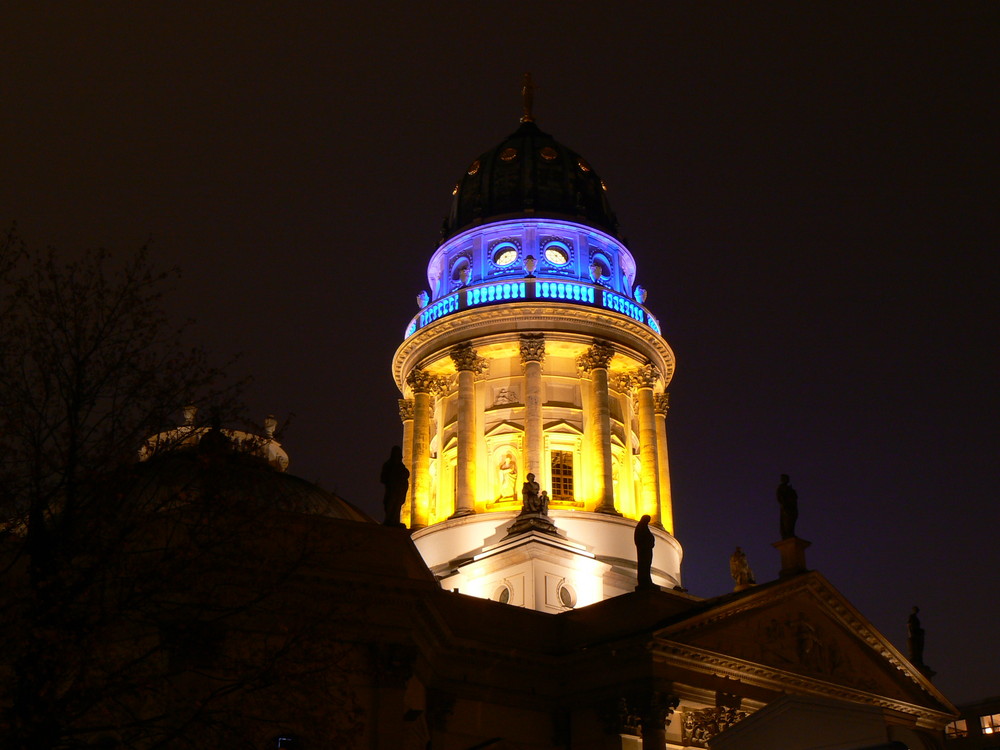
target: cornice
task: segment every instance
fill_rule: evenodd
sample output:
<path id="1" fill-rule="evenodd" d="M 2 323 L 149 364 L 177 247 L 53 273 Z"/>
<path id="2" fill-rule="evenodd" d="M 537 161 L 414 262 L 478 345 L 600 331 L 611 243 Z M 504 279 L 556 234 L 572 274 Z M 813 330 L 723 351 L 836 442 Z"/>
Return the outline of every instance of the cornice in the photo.
<path id="1" fill-rule="evenodd" d="M 616 312 L 568 304 L 523 302 L 459 312 L 445 317 L 417 331 L 401 344 L 393 357 L 393 378 L 402 393 L 405 374 L 432 354 L 480 336 L 509 333 L 513 338 L 523 332 L 566 333 L 599 338 L 640 353 L 659 369 L 668 385 L 674 371 L 675 357 L 665 339 L 628 316 Z"/>
<path id="2" fill-rule="evenodd" d="M 652 654 L 673 666 L 679 666 L 695 672 L 709 673 L 780 693 L 795 692 L 810 693 L 847 701 L 872 705 L 911 716 L 915 715 L 934 725 L 946 723 L 953 717 L 949 712 L 933 710 L 927 707 L 886 697 L 870 692 L 818 679 L 669 640 L 658 639 L 649 647 Z"/>
<path id="3" fill-rule="evenodd" d="M 709 626 L 729 619 L 742 613 L 761 609 L 766 606 L 788 600 L 789 594 L 802 591 L 814 597 L 821 603 L 832 618 L 872 649 L 874 655 L 885 660 L 911 683 L 934 700 L 949 708 L 951 704 L 925 676 L 916 671 L 896 648 L 863 617 L 859 611 L 818 572 L 812 571 L 782 583 L 748 590 L 743 596 L 685 620 L 677 625 L 665 628 L 654 635 L 658 643 L 673 643 L 675 638 L 702 630 Z M 751 664 L 756 668 L 765 668 L 760 665 L 719 654 L 717 658 L 730 659 L 735 663 Z M 948 712 L 937 712 L 921 707 L 930 716 L 949 716 Z M 819 684 L 828 684 L 796 674 L 795 678 Z M 677 643 L 679 647 L 701 651 L 696 648 Z M 775 669 L 774 674 L 792 674 Z"/>

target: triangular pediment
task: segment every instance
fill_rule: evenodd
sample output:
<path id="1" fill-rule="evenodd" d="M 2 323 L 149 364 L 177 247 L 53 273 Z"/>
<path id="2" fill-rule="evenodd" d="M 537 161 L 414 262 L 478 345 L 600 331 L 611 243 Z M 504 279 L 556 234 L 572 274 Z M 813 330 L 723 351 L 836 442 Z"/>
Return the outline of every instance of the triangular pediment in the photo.
<path id="1" fill-rule="evenodd" d="M 721 598 L 717 604 L 657 632 L 656 639 L 666 653 L 673 653 L 679 658 L 716 664 L 732 677 L 789 686 L 791 692 L 823 694 L 874 703 L 916 706 L 932 712 L 951 712 L 953 707 L 912 664 L 819 574 L 814 572 Z"/>
<path id="2" fill-rule="evenodd" d="M 544 431 L 548 433 L 569 434 L 578 436 L 583 435 L 582 431 L 570 422 L 563 420 L 557 420 L 544 425 Z"/>
<path id="3" fill-rule="evenodd" d="M 487 429 L 485 433 L 486 436 L 494 436 L 508 434 L 523 433 L 523 426 L 509 421 L 504 420 L 504 421 L 499 422 Z"/>

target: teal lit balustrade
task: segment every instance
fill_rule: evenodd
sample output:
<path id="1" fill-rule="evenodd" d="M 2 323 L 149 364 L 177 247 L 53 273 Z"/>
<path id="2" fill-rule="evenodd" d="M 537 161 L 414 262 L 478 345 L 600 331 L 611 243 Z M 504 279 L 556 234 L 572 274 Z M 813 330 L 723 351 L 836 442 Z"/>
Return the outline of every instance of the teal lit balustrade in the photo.
<path id="1" fill-rule="evenodd" d="M 509 302 L 540 300 L 571 303 L 610 310 L 628 316 L 659 334 L 661 330 L 658 322 L 645 308 L 622 295 L 600 286 L 570 281 L 552 281 L 531 278 L 512 281 L 495 282 L 462 289 L 438 300 L 424 308 L 409 323 L 404 338 L 408 338 L 418 330 L 441 318 L 459 311 Z"/>

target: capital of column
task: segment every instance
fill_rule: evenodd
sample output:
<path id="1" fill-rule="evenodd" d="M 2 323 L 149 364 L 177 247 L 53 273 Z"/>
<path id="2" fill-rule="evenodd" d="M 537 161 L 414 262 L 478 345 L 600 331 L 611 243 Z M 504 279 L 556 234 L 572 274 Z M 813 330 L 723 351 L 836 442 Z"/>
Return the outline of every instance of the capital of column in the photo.
<path id="1" fill-rule="evenodd" d="M 521 362 L 522 366 L 529 362 L 543 362 L 545 355 L 545 344 L 544 335 L 540 333 L 538 334 L 522 334 L 519 339 Z"/>
<path id="2" fill-rule="evenodd" d="M 665 392 L 660 394 L 654 394 L 654 412 L 657 414 L 667 415 L 669 408 L 669 392 Z"/>
<path id="3" fill-rule="evenodd" d="M 479 357 L 475 349 L 468 343 L 464 343 L 454 348 L 450 353 L 452 359 L 459 371 L 471 371 L 477 375 L 487 369 L 488 363 L 486 359 Z"/>
<path id="4" fill-rule="evenodd" d="M 416 393 L 425 393 L 433 395 L 442 390 L 447 386 L 447 378 L 431 374 L 424 370 L 415 367 L 407 376 L 406 381 L 408 386 Z"/>
<path id="5" fill-rule="evenodd" d="M 646 364 L 630 372 L 632 384 L 633 388 L 653 388 L 660 377 L 660 374 L 657 368 L 651 364 Z"/>
<path id="6" fill-rule="evenodd" d="M 577 364 L 579 368 L 585 372 L 589 372 L 594 369 L 607 369 L 615 354 L 613 347 L 606 342 L 595 340 L 592 346 L 583 354 L 577 358 Z"/>
<path id="7" fill-rule="evenodd" d="M 413 419 L 414 415 L 414 403 L 413 399 L 398 399 L 399 415 L 402 422 Z"/>
<path id="8" fill-rule="evenodd" d="M 621 393 L 629 393 L 633 387 L 633 380 L 631 374 L 627 372 L 620 372 L 610 376 L 610 384 L 612 388 Z"/>

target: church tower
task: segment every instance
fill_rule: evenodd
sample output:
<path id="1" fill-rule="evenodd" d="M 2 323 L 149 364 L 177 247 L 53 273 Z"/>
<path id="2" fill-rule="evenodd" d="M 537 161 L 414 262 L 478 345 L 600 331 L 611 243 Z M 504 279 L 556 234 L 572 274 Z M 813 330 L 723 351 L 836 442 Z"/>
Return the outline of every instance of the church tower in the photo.
<path id="1" fill-rule="evenodd" d="M 674 540 L 667 444 L 668 388 L 675 362 L 658 321 L 645 306 L 647 292 L 637 281 L 637 264 L 623 241 L 602 180 L 584 158 L 539 129 L 532 118 L 529 82 L 520 126 L 513 134 L 469 163 L 452 191 L 452 205 L 427 268 L 428 289 L 418 294 L 419 309 L 393 359 L 393 375 L 399 389 L 404 461 L 410 471 L 410 489 L 401 519 L 412 529 L 414 542 L 443 587 L 550 613 L 589 604 L 635 589 L 636 571 L 633 531 L 637 520 L 648 514 L 655 540 L 652 581 L 664 588 L 680 587 L 681 546 Z M 522 507 L 522 488 L 530 473 L 547 497 Z"/>

